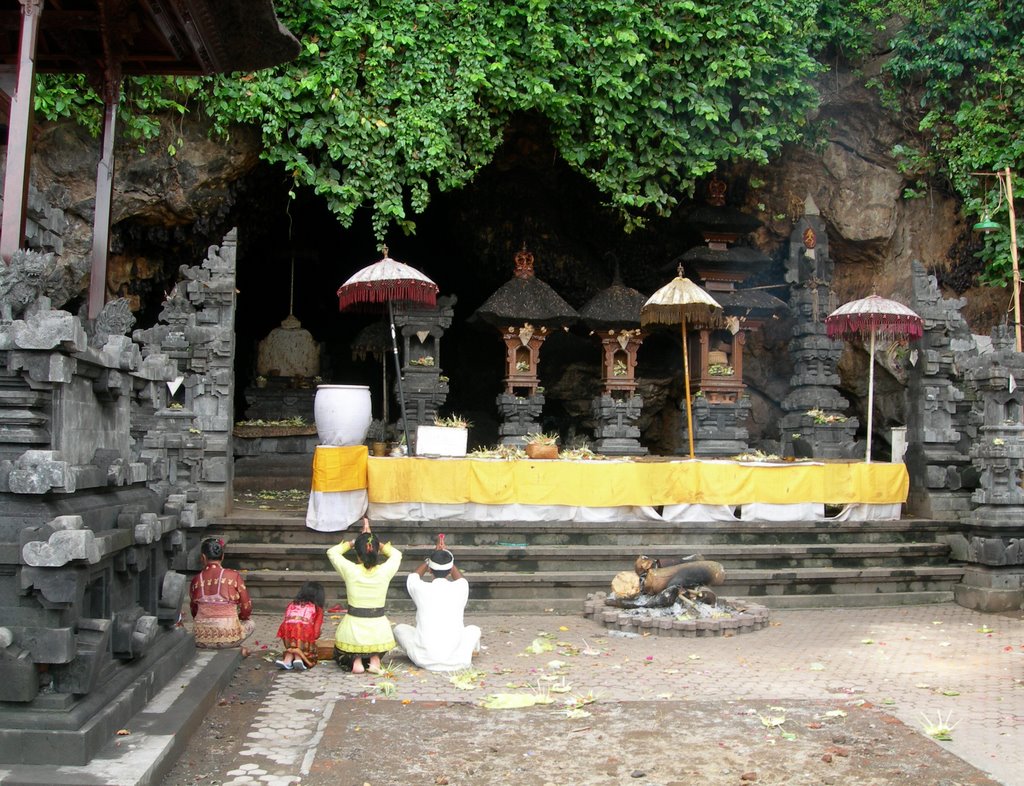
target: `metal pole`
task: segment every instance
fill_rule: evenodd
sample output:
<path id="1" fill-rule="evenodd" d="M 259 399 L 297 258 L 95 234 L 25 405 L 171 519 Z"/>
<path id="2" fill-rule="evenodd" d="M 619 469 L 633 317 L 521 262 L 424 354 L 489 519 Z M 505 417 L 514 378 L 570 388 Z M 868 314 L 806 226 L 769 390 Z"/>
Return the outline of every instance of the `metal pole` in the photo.
<path id="1" fill-rule="evenodd" d="M 1016 352 L 1022 352 L 1022 334 L 1020 296 L 1020 282 L 1015 211 L 1010 167 L 1008 165 L 999 176 L 1005 177 L 1005 186 L 1007 197 L 1009 216 L 1010 246 L 1013 280 L 1013 295 L 1015 326 Z"/>
<path id="2" fill-rule="evenodd" d="M 407 420 L 402 377 L 394 319 L 392 301 L 388 300 L 388 308 L 390 328 L 394 361 L 396 372 L 399 394 L 399 398 L 405 442 L 407 447 L 407 455 L 411 456 L 415 455 L 414 447 L 410 440 Z"/>

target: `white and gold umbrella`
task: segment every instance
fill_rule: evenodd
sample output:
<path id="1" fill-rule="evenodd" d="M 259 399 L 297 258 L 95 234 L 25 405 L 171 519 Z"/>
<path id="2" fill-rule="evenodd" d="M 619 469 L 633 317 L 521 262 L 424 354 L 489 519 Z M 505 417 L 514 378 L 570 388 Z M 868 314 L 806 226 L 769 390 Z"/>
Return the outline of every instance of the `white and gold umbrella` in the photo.
<path id="1" fill-rule="evenodd" d="M 693 431 L 687 339 L 687 325 L 698 328 L 715 327 L 724 324 L 723 310 L 720 304 L 697 284 L 683 276 L 683 270 L 680 264 L 677 277 L 654 293 L 641 308 L 640 319 L 642 326 L 653 324 L 680 324 L 681 328 L 684 374 L 684 387 L 688 429 L 690 458 L 694 457 Z"/>

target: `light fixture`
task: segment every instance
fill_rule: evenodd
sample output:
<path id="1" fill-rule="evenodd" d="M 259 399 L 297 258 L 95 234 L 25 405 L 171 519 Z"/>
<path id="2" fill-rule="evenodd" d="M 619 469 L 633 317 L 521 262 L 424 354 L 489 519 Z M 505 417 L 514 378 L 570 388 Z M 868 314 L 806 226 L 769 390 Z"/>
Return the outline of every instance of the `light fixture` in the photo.
<path id="1" fill-rule="evenodd" d="M 993 221 L 988 213 L 985 213 L 981 221 L 977 223 L 973 226 L 974 231 L 986 234 L 994 232 L 998 230 L 1000 226 L 997 222 Z"/>

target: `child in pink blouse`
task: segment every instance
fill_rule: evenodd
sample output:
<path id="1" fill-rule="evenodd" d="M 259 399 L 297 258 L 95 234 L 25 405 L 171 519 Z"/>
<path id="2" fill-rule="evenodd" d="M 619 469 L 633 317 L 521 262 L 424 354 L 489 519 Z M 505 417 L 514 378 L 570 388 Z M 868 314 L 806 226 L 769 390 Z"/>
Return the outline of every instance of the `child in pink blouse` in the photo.
<path id="1" fill-rule="evenodd" d="M 288 606 L 276 636 L 281 639 L 284 649 L 283 657 L 275 662 L 280 668 L 288 670 L 305 670 L 316 665 L 318 658 L 317 642 L 321 632 L 325 602 L 325 591 L 320 583 L 311 581 L 303 584 L 293 601 Z"/>

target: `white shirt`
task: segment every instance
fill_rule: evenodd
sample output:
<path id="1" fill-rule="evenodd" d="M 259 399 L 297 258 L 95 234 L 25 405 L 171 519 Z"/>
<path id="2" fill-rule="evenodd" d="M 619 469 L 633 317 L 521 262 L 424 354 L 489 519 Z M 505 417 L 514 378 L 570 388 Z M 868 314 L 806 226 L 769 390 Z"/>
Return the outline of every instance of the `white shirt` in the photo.
<path id="1" fill-rule="evenodd" d="M 465 577 L 456 580 L 440 579 L 425 581 L 416 572 L 407 576 L 407 589 L 417 608 L 415 627 L 400 624 L 395 626 L 395 638 L 413 663 L 425 669 L 436 671 L 448 671 L 467 668 L 471 665 L 472 653 L 478 649 L 480 638 L 479 626 L 464 626 L 464 610 L 468 600 L 469 585 Z"/>

